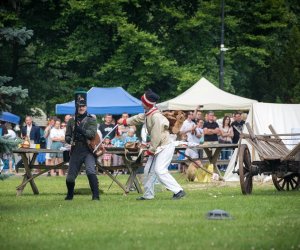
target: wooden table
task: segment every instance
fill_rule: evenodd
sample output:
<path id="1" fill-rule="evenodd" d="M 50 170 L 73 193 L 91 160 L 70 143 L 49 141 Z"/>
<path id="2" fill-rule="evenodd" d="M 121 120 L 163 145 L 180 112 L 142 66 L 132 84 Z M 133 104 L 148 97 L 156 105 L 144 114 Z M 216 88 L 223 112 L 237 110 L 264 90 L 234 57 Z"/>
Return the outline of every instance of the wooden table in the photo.
<path id="1" fill-rule="evenodd" d="M 97 167 L 106 173 L 120 188 L 124 190 L 125 194 L 129 193 L 130 189 L 133 185 L 135 186 L 138 193 L 142 193 L 143 192 L 139 182 L 137 178 L 137 169 L 143 165 L 143 153 L 135 152 L 127 152 L 126 154 L 124 148 L 110 147 L 111 148 L 106 148 L 107 152 L 108 153 L 115 154 L 122 157 L 123 158 L 124 166 L 118 166 L 106 167 L 102 166 L 97 160 Z M 116 169 L 122 169 L 122 168 L 128 170 L 129 174 L 129 176 L 125 185 L 122 184 L 116 177 L 111 174 L 109 170 Z"/>
<path id="2" fill-rule="evenodd" d="M 17 153 L 21 156 L 24 166 L 25 172 L 22 183 L 16 188 L 17 192 L 17 195 L 21 195 L 25 187 L 28 183 L 29 182 L 31 186 L 33 193 L 37 195 L 39 192 L 37 187 L 34 181 L 34 179 L 52 169 L 67 169 L 68 167 L 65 162 L 56 165 L 36 164 L 35 163 L 38 154 L 41 153 L 61 153 L 63 152 L 59 150 L 45 149 L 23 148 L 21 148 L 13 150 L 13 153 Z M 38 169 L 42 170 L 39 173 L 33 174 L 32 171 L 34 169 Z M 31 159 L 27 156 L 32 153 L 32 157 Z"/>
<path id="3" fill-rule="evenodd" d="M 142 193 L 143 192 L 140 184 L 137 178 L 137 169 L 145 163 L 144 159 L 143 154 L 138 154 L 138 152 L 128 152 L 125 157 L 125 152 L 124 148 L 116 148 L 112 147 L 107 149 L 107 153 L 115 154 L 123 157 L 124 165 L 118 166 L 104 167 L 96 160 L 97 167 L 107 174 L 124 192 L 125 194 L 129 193 L 130 189 L 134 184 L 138 193 Z M 52 153 L 63 152 L 58 150 L 44 149 L 27 149 L 21 148 L 13 151 L 13 153 L 17 153 L 21 155 L 25 170 L 24 178 L 22 182 L 17 188 L 17 195 L 21 195 L 24 189 L 28 182 L 30 183 L 32 190 L 34 194 L 39 194 L 38 189 L 34 181 L 34 179 L 52 169 L 67 169 L 69 164 L 65 162 L 55 165 L 35 164 L 36 156 L 37 158 L 38 153 Z M 239 146 L 236 144 L 207 144 L 191 147 L 176 147 L 175 152 L 189 148 L 198 150 L 202 149 L 206 152 L 209 162 L 214 165 L 215 172 L 217 172 L 221 177 L 221 174 L 216 164 L 218 160 L 220 153 L 223 148 L 231 148 L 233 149 Z M 124 169 L 128 170 L 129 174 L 126 184 L 122 184 L 114 175 L 110 173 L 110 170 L 114 170 L 116 169 Z M 32 171 L 34 169 L 39 169 L 41 170 L 38 174 L 33 174 Z M 28 154 L 33 154 L 32 158 L 28 160 Z"/>
<path id="4" fill-rule="evenodd" d="M 222 178 L 221 174 L 217 166 L 217 162 L 222 149 L 228 148 L 232 148 L 233 149 L 238 148 L 238 144 L 215 144 L 205 143 L 207 144 L 202 144 L 198 146 L 180 147 L 176 147 L 175 152 L 178 152 L 179 150 L 183 150 L 188 148 L 198 150 L 203 149 L 205 152 L 207 156 L 209 163 L 214 165 L 214 171 L 219 174 L 221 180 Z M 195 159 L 193 160 L 197 160 L 199 159 Z"/>
<path id="5" fill-rule="evenodd" d="M 110 148 L 108 153 L 116 154 L 122 156 L 124 160 L 124 165 L 118 166 L 104 167 L 96 159 L 96 166 L 108 175 L 120 188 L 124 190 L 125 194 L 129 193 L 131 186 L 135 185 L 137 192 L 142 193 L 142 189 L 136 176 L 136 174 L 138 167 L 142 166 L 142 154 L 136 159 L 134 161 L 132 157 L 137 157 L 139 153 L 128 153 L 126 158 L 124 148 Z M 68 169 L 68 162 L 63 162 L 59 164 L 55 165 L 35 164 L 38 153 L 57 153 L 62 151 L 58 150 L 46 149 L 20 148 L 13 151 L 13 153 L 17 153 L 21 155 L 24 166 L 25 172 L 24 177 L 21 184 L 16 188 L 17 192 L 17 195 L 21 195 L 24 189 L 28 183 L 30 183 L 33 193 L 37 195 L 39 192 L 36 184 L 34 179 L 52 169 Z M 128 170 L 129 174 L 128 179 L 125 185 L 120 182 L 115 176 L 110 173 L 110 170 L 114 170 L 117 169 L 124 169 Z M 42 170 L 39 173 L 33 174 L 32 171 L 34 169 L 38 169 Z M 33 155 L 31 159 L 28 158 L 29 153 Z"/>

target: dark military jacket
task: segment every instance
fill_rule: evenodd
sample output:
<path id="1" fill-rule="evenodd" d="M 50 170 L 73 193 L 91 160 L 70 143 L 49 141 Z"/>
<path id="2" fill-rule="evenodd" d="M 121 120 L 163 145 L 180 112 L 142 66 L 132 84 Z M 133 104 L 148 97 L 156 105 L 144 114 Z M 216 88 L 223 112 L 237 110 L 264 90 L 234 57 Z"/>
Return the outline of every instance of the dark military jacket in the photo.
<path id="1" fill-rule="evenodd" d="M 75 142 L 84 142 L 88 139 L 91 139 L 95 137 L 97 132 L 97 125 L 95 117 L 94 119 L 91 115 L 87 115 L 82 119 L 81 119 L 79 126 L 82 133 L 76 132 L 76 135 L 74 139 Z M 67 126 L 66 131 L 65 139 L 67 143 L 71 144 L 72 142 L 75 125 L 75 119 L 71 118 L 68 122 Z"/>

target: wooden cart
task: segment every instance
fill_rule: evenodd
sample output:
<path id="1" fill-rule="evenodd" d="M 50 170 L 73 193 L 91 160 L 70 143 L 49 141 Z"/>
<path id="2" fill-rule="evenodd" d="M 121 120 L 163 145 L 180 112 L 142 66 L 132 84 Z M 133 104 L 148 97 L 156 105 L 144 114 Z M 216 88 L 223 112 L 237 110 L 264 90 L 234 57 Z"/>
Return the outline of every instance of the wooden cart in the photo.
<path id="1" fill-rule="evenodd" d="M 247 122 L 246 125 L 249 134 L 241 133 L 240 138 L 246 140 L 257 152 L 260 159 L 259 161 L 251 161 L 251 156 L 247 144 L 242 144 L 240 139 L 238 150 L 238 159 L 239 167 L 238 171 L 233 171 L 239 174 L 242 193 L 246 195 L 252 193 L 253 183 L 253 176 L 260 174 L 272 175 L 272 179 L 275 186 L 278 191 L 286 191 L 299 189 L 300 183 L 300 161 L 299 157 L 300 153 L 300 142 L 291 150 L 288 149 L 280 137 L 285 138 L 291 138 L 291 136 L 299 136 L 300 134 L 276 134 L 274 129 L 270 124 L 269 128 L 272 134 L 266 135 L 255 135 L 252 129 Z"/>

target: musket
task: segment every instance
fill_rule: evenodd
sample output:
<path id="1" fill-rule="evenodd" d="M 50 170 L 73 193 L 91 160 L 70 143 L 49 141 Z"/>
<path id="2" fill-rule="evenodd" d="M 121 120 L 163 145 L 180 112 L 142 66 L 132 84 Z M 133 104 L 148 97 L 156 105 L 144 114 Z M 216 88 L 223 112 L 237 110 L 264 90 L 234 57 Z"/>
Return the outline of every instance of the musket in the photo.
<path id="1" fill-rule="evenodd" d="M 75 140 L 77 132 L 78 122 L 78 111 L 79 103 L 76 99 L 75 102 L 75 122 L 73 131 L 72 136 L 71 145 L 74 146 L 75 144 Z"/>
<path id="2" fill-rule="evenodd" d="M 93 151 L 94 154 L 102 143 L 103 143 L 104 139 L 108 137 L 108 135 L 110 135 L 118 126 L 118 124 L 116 124 L 111 131 L 102 138 L 102 139 L 97 145 Z"/>

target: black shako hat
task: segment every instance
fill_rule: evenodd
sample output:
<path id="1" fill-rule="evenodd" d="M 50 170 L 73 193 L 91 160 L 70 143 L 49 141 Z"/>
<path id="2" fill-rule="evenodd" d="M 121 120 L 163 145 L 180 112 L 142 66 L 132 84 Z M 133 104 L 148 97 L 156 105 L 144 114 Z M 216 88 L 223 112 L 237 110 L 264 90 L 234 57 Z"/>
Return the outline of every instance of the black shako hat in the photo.
<path id="1" fill-rule="evenodd" d="M 87 106 L 87 92 L 82 90 L 78 90 L 80 91 L 75 91 L 75 106 Z"/>
<path id="2" fill-rule="evenodd" d="M 158 95 L 150 89 L 149 88 L 141 98 L 141 100 L 147 107 L 152 108 L 159 99 L 159 95 Z"/>

